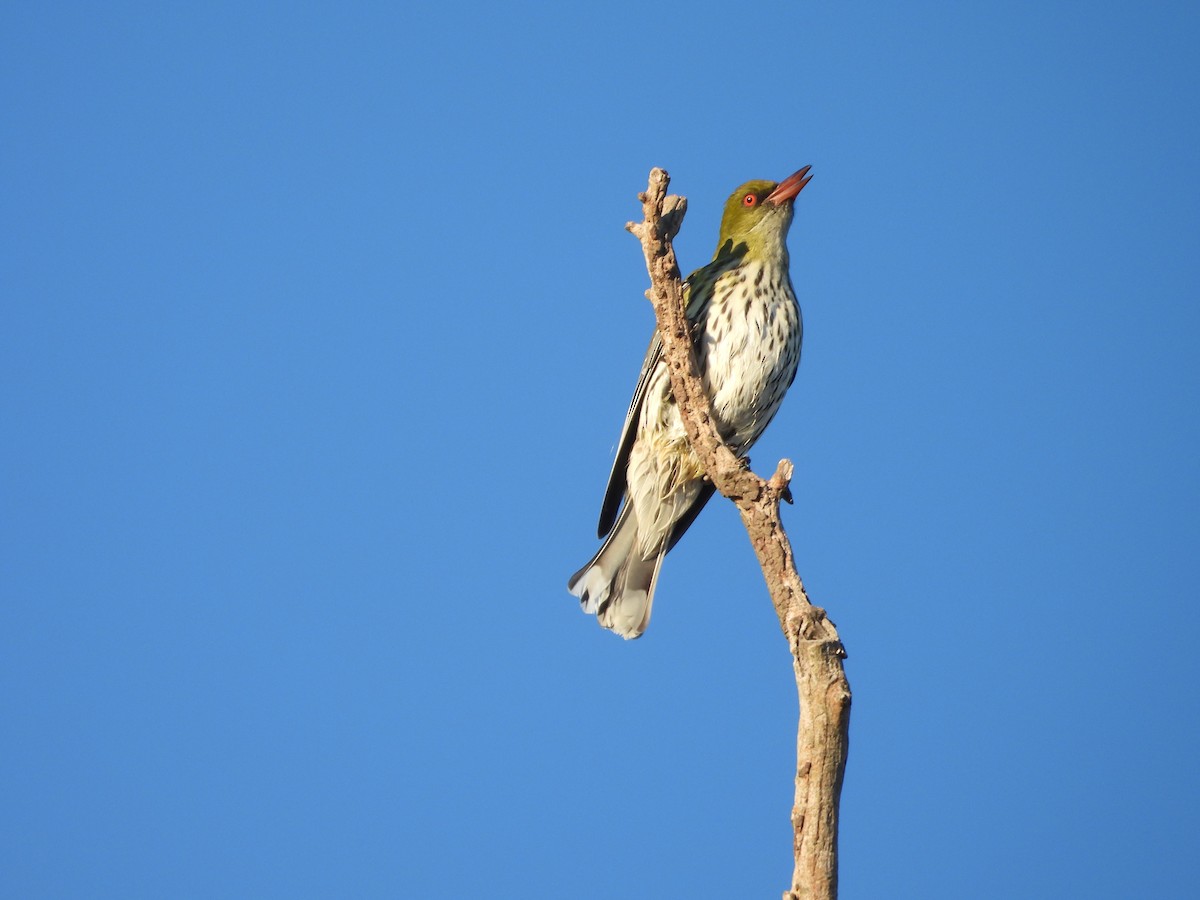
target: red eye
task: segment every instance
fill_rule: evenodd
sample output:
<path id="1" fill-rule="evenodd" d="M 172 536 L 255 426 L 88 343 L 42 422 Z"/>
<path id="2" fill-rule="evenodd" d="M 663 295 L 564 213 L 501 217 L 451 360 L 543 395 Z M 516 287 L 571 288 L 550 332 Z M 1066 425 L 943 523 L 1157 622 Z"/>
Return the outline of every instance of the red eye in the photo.
<path id="1" fill-rule="evenodd" d="M 752 194 L 747 194 L 743 199 L 743 205 L 747 207 L 752 207 L 756 205 L 757 201 L 756 195 Z"/>

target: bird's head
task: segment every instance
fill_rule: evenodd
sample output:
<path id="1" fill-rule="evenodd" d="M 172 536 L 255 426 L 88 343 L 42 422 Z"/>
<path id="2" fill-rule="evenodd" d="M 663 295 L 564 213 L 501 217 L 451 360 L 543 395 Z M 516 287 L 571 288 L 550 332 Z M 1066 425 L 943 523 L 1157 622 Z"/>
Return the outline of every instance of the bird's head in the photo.
<path id="1" fill-rule="evenodd" d="M 758 180 L 747 182 L 734 191 L 726 202 L 718 242 L 718 256 L 727 245 L 734 248 L 744 243 L 749 253 L 755 255 L 779 251 L 782 247 L 793 216 L 793 201 L 810 179 L 810 166 L 805 166 L 780 183 Z"/>

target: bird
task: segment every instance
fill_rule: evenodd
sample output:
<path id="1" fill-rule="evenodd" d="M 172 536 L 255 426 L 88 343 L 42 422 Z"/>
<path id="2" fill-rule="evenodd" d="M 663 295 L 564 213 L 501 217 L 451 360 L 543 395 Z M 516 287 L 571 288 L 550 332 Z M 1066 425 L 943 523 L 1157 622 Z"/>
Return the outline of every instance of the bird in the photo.
<path id="1" fill-rule="evenodd" d="M 807 165 L 779 183 L 756 179 L 739 186 L 725 203 L 715 252 L 710 263 L 694 271 L 684 282 L 684 296 L 699 370 L 721 439 L 742 459 L 776 414 L 795 377 L 800 360 L 803 328 L 801 312 L 791 280 L 786 239 L 793 217 L 795 199 L 812 177 Z M 656 332 L 647 351 L 618 442 L 600 514 L 597 535 L 605 541 L 595 556 L 568 580 L 568 591 L 579 599 L 584 612 L 595 615 L 602 626 L 627 639 L 641 637 L 649 624 L 656 584 L 663 561 L 715 492 L 688 440 L 674 397 L 660 339 Z"/>

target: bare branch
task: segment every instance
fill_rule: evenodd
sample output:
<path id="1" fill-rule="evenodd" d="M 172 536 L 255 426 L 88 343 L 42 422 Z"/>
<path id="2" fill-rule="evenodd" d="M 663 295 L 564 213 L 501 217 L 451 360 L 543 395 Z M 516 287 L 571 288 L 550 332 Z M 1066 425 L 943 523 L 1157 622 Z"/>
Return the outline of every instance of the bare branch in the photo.
<path id="1" fill-rule="evenodd" d="M 753 545 L 792 655 L 800 706 L 794 805 L 792 815 L 794 834 L 794 867 L 791 889 L 783 893 L 783 900 L 833 900 L 837 894 L 837 835 L 839 802 L 848 748 L 850 692 L 842 661 L 847 656 L 834 626 L 821 608 L 811 605 L 796 569 L 793 552 L 780 519 L 779 501 L 791 502 L 789 484 L 794 470 L 790 461 L 782 460 L 770 480 L 761 479 L 723 443 L 714 424 L 711 404 L 704 390 L 693 350 L 680 273 L 672 245 L 686 209 L 686 199 L 667 194 L 669 175 L 657 167 L 650 172 L 648 190 L 639 195 L 645 220 L 625 226 L 641 241 L 652 288 L 646 292 L 653 305 L 675 397 L 692 446 L 717 490 L 736 504 Z"/>

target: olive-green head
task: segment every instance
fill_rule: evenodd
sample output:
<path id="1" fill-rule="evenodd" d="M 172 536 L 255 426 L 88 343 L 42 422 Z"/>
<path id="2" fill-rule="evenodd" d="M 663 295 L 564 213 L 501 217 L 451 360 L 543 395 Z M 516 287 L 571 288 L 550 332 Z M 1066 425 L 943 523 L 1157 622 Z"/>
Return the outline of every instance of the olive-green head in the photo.
<path id="1" fill-rule="evenodd" d="M 719 235 L 717 255 L 728 245 L 735 248 L 744 243 L 750 256 L 770 253 L 785 252 L 784 241 L 793 216 L 793 201 L 810 179 L 810 166 L 806 166 L 780 183 L 763 180 L 749 181 L 734 191 L 726 202 Z"/>

